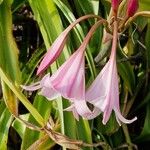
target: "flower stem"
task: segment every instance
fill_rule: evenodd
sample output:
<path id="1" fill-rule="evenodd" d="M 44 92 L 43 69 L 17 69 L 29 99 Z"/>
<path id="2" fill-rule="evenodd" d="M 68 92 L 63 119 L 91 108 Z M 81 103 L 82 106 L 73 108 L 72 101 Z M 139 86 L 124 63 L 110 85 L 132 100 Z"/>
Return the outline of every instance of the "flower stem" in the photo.
<path id="1" fill-rule="evenodd" d="M 129 146 L 128 145 L 128 150 L 133 150 L 132 145 L 131 139 L 129 133 L 128 129 L 126 124 L 123 124 L 122 127 L 125 137 L 126 141 Z"/>
<path id="2" fill-rule="evenodd" d="M 120 25 L 119 30 L 121 32 L 123 32 L 127 27 L 128 29 L 128 27 L 136 18 L 140 16 L 148 18 L 150 17 L 150 11 L 140 11 L 142 12 L 137 12 L 134 16 L 127 19 L 123 22 L 124 23 Z"/>

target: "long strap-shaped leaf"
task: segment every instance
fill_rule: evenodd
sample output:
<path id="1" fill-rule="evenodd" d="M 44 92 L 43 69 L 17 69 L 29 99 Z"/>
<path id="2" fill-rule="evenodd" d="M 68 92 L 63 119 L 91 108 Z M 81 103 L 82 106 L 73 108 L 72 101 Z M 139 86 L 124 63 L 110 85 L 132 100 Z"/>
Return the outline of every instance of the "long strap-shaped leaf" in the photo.
<path id="1" fill-rule="evenodd" d="M 0 6 L 0 42 L 1 40 L 0 49 L 0 65 L 3 69 L 9 76 L 14 83 L 18 83 L 20 79 L 20 73 L 18 63 L 18 50 L 13 38 L 12 33 L 12 23 L 11 8 L 11 4 L 9 0 L 4 0 Z M 11 112 L 13 112 L 16 116 L 18 113 L 18 111 L 17 100 L 15 96 L 9 88 L 2 82 L 2 86 L 4 99 L 7 105 Z"/>
<path id="2" fill-rule="evenodd" d="M 0 69 L 0 76 L 1 78 L 8 86 L 13 92 L 16 96 L 23 104 L 29 111 L 40 125 L 43 127 L 44 127 L 45 123 L 44 119 L 42 117 L 33 106 L 28 100 L 21 92 L 12 82 L 5 74 L 1 68 Z"/>
<path id="3" fill-rule="evenodd" d="M 11 6 L 11 1 L 9 0 L 5 0 L 0 2 L 0 67 L 4 68 L 3 69 L 9 76 L 14 83 L 18 83 L 20 79 L 20 73 L 18 63 L 18 50 L 13 38 L 12 33 L 12 25 Z M 12 119 L 13 118 L 11 112 L 15 115 L 18 115 L 18 102 L 16 97 L 14 94 L 4 82 L 2 80 L 2 88 L 4 100 L 8 108 L 9 109 L 5 108 L 4 110 L 0 115 L 0 149 L 4 149 L 3 150 L 7 149 L 7 143 L 9 127 L 10 127 Z"/>

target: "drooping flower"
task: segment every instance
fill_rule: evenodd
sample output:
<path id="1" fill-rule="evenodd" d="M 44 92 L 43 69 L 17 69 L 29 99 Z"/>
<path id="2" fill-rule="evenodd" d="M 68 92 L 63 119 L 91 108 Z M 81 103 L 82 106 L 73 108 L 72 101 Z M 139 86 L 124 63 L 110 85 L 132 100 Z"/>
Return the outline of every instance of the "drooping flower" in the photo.
<path id="1" fill-rule="evenodd" d="M 32 91 L 39 89 L 41 89 L 40 94 L 44 96 L 48 99 L 51 100 L 59 96 L 61 96 L 69 100 L 70 100 L 72 105 L 68 108 L 65 110 L 72 111 L 74 115 L 78 120 L 79 116 L 79 115 L 85 118 L 90 119 L 94 118 L 98 113 L 97 108 L 93 110 L 93 112 L 89 109 L 86 103 L 85 98 L 85 50 L 88 43 L 92 35 L 99 25 L 103 23 L 103 21 L 98 21 L 98 22 L 94 24 L 88 33 L 80 47 L 76 50 L 64 64 L 50 77 L 50 74 L 45 75 L 41 81 L 34 84 L 30 86 L 22 86 L 24 89 Z"/>
<path id="2" fill-rule="evenodd" d="M 118 23 L 114 22 L 114 27 L 113 40 L 111 53 L 109 61 L 106 64 L 97 77 L 92 84 L 88 89 L 86 93 L 86 100 L 90 103 L 91 103 L 100 110 L 98 111 L 103 113 L 103 124 L 106 124 L 109 119 L 112 112 L 112 110 L 114 110 L 117 121 L 119 124 L 120 126 L 121 124 L 121 122 L 126 123 L 131 123 L 136 120 L 136 117 L 131 120 L 128 120 L 124 118 L 121 114 L 119 104 L 119 95 L 118 78 L 116 62 L 117 35 L 117 24 Z"/>
<path id="3" fill-rule="evenodd" d="M 86 15 L 84 16 L 83 16 L 79 18 L 74 22 L 67 27 L 58 37 L 54 42 L 44 57 L 37 71 L 37 75 L 41 74 L 43 72 L 58 58 L 62 51 L 65 45 L 68 35 L 68 34 L 72 29 L 75 25 L 84 20 L 90 18 L 96 18 L 100 19 L 100 17 L 95 15 Z"/>
<path id="4" fill-rule="evenodd" d="M 127 7 L 127 15 L 128 17 L 132 17 L 136 12 L 139 6 L 138 1 L 139 0 L 128 0 Z"/>

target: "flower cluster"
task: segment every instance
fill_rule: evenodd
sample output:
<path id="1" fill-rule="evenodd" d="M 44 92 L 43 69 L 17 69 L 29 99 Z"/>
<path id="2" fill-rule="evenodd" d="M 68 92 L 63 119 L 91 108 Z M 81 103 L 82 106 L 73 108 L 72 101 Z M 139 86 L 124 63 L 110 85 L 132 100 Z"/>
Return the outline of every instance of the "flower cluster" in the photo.
<path id="1" fill-rule="evenodd" d="M 119 88 L 117 68 L 116 59 L 116 53 L 118 38 L 118 26 L 117 13 L 119 5 L 122 2 L 119 0 L 112 0 L 112 6 L 114 13 L 114 20 L 112 28 L 113 33 L 109 39 L 112 40 L 112 45 L 110 57 L 107 63 L 93 82 L 86 91 L 85 82 L 85 50 L 93 34 L 100 25 L 107 24 L 107 21 L 97 16 L 93 15 L 87 15 L 82 17 L 78 19 L 62 32 L 52 45 L 46 54 L 41 63 L 38 69 L 37 74 L 38 75 L 42 73 L 58 58 L 62 51 L 64 47 L 67 40 L 68 34 L 76 24 L 83 20 L 90 18 L 97 18 L 97 21 L 91 28 L 80 46 L 70 57 L 53 75 L 47 74 L 42 78 L 42 80 L 29 86 L 22 86 L 25 90 L 32 91 L 40 89 L 39 95 L 40 94 L 44 96 L 49 100 L 52 100 L 60 96 L 61 96 L 69 100 L 72 104 L 64 110 L 68 111 L 72 111 L 76 119 L 78 120 L 80 115 L 81 116 L 86 119 L 92 119 L 96 117 L 101 113 L 103 114 L 103 124 L 107 123 L 113 110 L 114 110 L 117 122 L 121 126 L 121 122 L 126 123 L 131 123 L 137 119 L 136 117 L 130 120 L 125 119 L 122 115 L 120 110 L 119 99 Z M 127 8 L 127 14 L 130 18 L 134 15 L 138 7 L 138 0 L 129 0 Z M 90 109 L 87 104 L 87 102 L 93 105 L 93 109 Z"/>

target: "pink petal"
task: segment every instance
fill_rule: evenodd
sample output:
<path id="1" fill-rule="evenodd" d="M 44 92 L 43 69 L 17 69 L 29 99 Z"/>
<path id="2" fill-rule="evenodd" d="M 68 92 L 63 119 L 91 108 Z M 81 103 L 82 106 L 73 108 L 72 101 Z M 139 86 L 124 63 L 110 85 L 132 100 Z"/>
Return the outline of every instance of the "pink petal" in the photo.
<path id="1" fill-rule="evenodd" d="M 68 107 L 65 109 L 63 110 L 66 111 L 71 111 L 72 112 L 74 117 L 75 117 L 78 122 L 79 120 L 79 115 L 77 111 L 74 106 L 74 104 L 72 104 L 72 105 Z"/>
<path id="2" fill-rule="evenodd" d="M 45 75 L 41 81 L 41 83 L 40 83 L 42 88 L 40 92 L 39 91 L 39 95 L 41 95 L 45 96 L 48 100 L 52 100 L 57 98 L 57 97 L 61 96 L 57 91 L 52 88 L 51 83 L 51 78 L 49 73 L 46 75 Z"/>
<path id="3" fill-rule="evenodd" d="M 121 125 L 121 122 L 126 123 L 131 123 L 137 119 L 136 117 L 130 120 L 125 119 L 121 114 L 120 112 L 119 99 L 119 94 L 118 79 L 116 63 L 116 60 L 110 61 L 112 59 L 110 59 L 97 77 L 86 93 L 86 100 L 91 103 L 96 107 L 100 109 L 103 113 L 103 124 L 106 124 L 108 121 L 110 117 L 112 110 L 114 110 L 118 124 Z"/>
<path id="4" fill-rule="evenodd" d="M 85 98 L 85 83 L 84 66 L 84 51 L 78 50 L 58 69 L 56 73 L 52 75 L 51 79 L 51 83 L 54 89 L 60 93 L 61 95 L 67 99 L 76 100 L 76 99 L 81 100 Z"/>
<path id="5" fill-rule="evenodd" d="M 38 75 L 47 69 L 49 65 L 51 65 L 58 57 L 62 51 L 65 45 L 67 37 L 68 31 L 69 30 L 65 30 L 65 31 L 61 33 L 59 37 L 57 38 L 48 51 L 44 57 L 44 58 L 40 64 L 40 65 L 37 71 L 37 75 Z"/>
<path id="6" fill-rule="evenodd" d="M 92 115 L 92 113 L 89 108 L 88 108 L 85 100 L 81 100 L 77 101 L 74 101 L 74 106 L 76 110 L 79 115 L 86 119 L 90 119 L 87 117 Z"/>
<path id="7" fill-rule="evenodd" d="M 116 118 L 118 122 L 119 125 L 121 125 L 120 121 L 124 123 L 129 124 L 137 120 L 137 117 L 134 117 L 134 118 L 130 120 L 126 119 L 123 117 L 118 109 L 114 108 L 115 114 L 116 114 Z"/>
<path id="8" fill-rule="evenodd" d="M 99 108 L 95 107 L 94 108 L 90 114 L 87 114 L 89 115 L 83 118 L 90 120 L 93 119 L 99 115 L 100 115 L 101 112 Z"/>
<path id="9" fill-rule="evenodd" d="M 112 73 L 111 79 L 110 88 L 108 92 L 109 92 L 108 97 L 109 98 L 106 109 L 105 109 L 103 117 L 103 124 L 106 124 L 109 119 L 113 108 L 118 107 L 120 110 L 119 105 L 119 92 L 118 81 L 118 77 L 116 64 L 116 60 L 115 60 L 112 67 L 113 67 L 112 70 L 113 70 Z M 117 103 L 117 107 L 116 105 Z"/>
<path id="10" fill-rule="evenodd" d="M 85 101 L 75 101 L 77 102 L 70 104 L 72 105 L 67 108 L 63 110 L 68 111 L 72 111 L 73 114 L 76 119 L 79 120 L 79 114 L 85 119 L 91 120 L 92 119 L 99 115 L 101 112 L 99 109 L 95 108 L 94 109 L 92 112 L 90 112 Z"/>
<path id="11" fill-rule="evenodd" d="M 40 89 L 41 87 L 40 82 L 37 82 L 33 84 L 28 86 L 22 85 L 20 86 L 25 90 L 30 91 L 34 91 Z"/>
<path id="12" fill-rule="evenodd" d="M 104 111 L 109 102 L 109 100 L 106 100 L 108 94 L 111 82 L 110 83 L 111 79 L 111 74 L 112 74 L 111 70 L 111 66 L 110 61 L 108 61 L 104 68 L 101 71 L 90 87 L 88 89 L 86 93 L 86 100 L 91 103 L 102 111 Z"/>
<path id="13" fill-rule="evenodd" d="M 49 87 L 43 87 L 39 93 L 37 94 L 44 96 L 49 100 L 53 100 L 61 96 L 59 93 L 52 88 L 51 87 L 47 88 Z"/>

